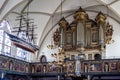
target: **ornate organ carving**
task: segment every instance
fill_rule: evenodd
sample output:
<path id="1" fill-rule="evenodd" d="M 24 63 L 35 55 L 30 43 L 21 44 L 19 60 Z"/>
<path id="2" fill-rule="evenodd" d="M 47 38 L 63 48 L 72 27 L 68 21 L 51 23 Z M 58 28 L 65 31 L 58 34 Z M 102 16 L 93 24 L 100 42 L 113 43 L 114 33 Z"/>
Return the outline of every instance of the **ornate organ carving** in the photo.
<path id="1" fill-rule="evenodd" d="M 61 38 L 59 30 L 57 29 L 53 36 L 54 44 L 56 45 L 60 45 L 60 40 Z"/>
<path id="2" fill-rule="evenodd" d="M 106 35 L 105 40 L 105 42 L 108 44 L 110 44 L 111 38 L 112 40 L 113 30 L 113 26 L 108 23 L 107 23 L 105 31 L 105 37 Z"/>
<path id="3" fill-rule="evenodd" d="M 62 44 L 63 47 L 62 48 L 66 51 L 71 51 L 69 50 L 73 51 L 80 50 L 78 51 L 85 50 L 83 51 L 94 50 L 98 50 L 99 53 L 101 49 L 101 48 L 105 48 L 105 45 L 110 43 L 112 38 L 113 31 L 113 27 L 107 23 L 106 22 L 106 16 L 101 12 L 99 12 L 97 16 L 96 15 L 95 20 L 89 19 L 89 17 L 85 10 L 84 10 L 81 8 L 75 12 L 73 16 L 74 18 L 74 20 L 69 24 L 67 20 L 65 20 L 64 16 L 58 23 L 61 29 L 61 33 L 58 34 L 62 34 L 58 36 L 61 36 L 60 40 L 58 40 L 56 41 L 54 36 L 54 41 L 55 43 L 59 43 Z"/>
<path id="4" fill-rule="evenodd" d="M 69 24 L 65 19 L 64 16 L 59 22 L 58 24 L 65 30 L 66 28 Z"/>
<path id="5" fill-rule="evenodd" d="M 76 11 L 74 15 L 74 19 L 77 21 L 83 22 L 87 20 L 88 18 L 88 16 L 86 12 L 80 7 L 78 11 Z"/>

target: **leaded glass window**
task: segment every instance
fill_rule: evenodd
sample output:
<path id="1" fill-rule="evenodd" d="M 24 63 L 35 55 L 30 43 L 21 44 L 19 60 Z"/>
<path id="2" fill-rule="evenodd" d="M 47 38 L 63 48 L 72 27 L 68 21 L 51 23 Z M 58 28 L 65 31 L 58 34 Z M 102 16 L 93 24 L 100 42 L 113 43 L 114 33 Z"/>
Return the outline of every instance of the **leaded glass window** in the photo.
<path id="1" fill-rule="evenodd" d="M 2 49 L 3 37 L 3 30 L 0 30 L 0 52 L 1 54 Z"/>
<path id="2" fill-rule="evenodd" d="M 28 56 L 28 52 L 20 48 L 17 48 L 17 52 L 16 57 L 23 60 L 27 60 Z"/>
<path id="3" fill-rule="evenodd" d="M 17 56 L 15 56 L 17 58 L 22 60 L 28 60 L 28 54 L 29 52 L 24 50 L 20 48 L 17 48 L 15 47 L 15 49 L 12 49 L 12 50 L 15 50 L 15 51 L 12 51 L 12 52 L 15 52 L 11 54 L 11 47 L 13 47 L 14 45 L 12 45 L 12 41 L 9 39 L 9 36 L 6 33 L 7 32 L 10 33 L 11 31 L 10 31 L 10 26 L 9 24 L 8 21 L 6 21 L 4 20 L 2 23 L 0 23 L 0 54 L 8 55 L 8 56 L 12 56 L 12 54 Z M 16 50 L 15 49 L 16 49 Z"/>
<path id="4" fill-rule="evenodd" d="M 11 51 L 11 40 L 10 40 L 8 35 L 6 33 L 5 35 L 5 39 L 4 50 L 5 54 L 10 55 L 11 54 L 10 49 Z"/>

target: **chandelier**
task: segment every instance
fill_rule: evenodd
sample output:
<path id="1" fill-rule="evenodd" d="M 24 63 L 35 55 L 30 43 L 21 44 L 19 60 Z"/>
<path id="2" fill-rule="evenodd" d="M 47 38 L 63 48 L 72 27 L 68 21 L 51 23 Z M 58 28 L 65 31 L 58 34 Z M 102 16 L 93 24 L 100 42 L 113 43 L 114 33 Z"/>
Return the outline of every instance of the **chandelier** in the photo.
<path id="1" fill-rule="evenodd" d="M 59 52 L 58 50 L 58 53 L 55 53 L 51 54 L 51 56 L 57 59 L 57 64 L 61 65 L 63 62 L 65 58 L 65 54 L 64 49 L 59 49 L 58 47 Z"/>
<path id="2" fill-rule="evenodd" d="M 47 45 L 47 48 L 50 49 L 56 49 L 57 48 L 57 44 L 56 46 L 51 38 L 51 44 Z"/>
<path id="3" fill-rule="evenodd" d="M 51 49 L 55 49 L 57 47 L 55 45 L 51 44 L 46 46 L 48 47 L 46 48 Z"/>
<path id="4" fill-rule="evenodd" d="M 48 47 L 46 48 L 51 49 L 53 49 L 58 48 L 56 47 L 58 46 L 54 45 L 53 38 L 51 38 L 51 44 L 46 46 Z M 52 17 L 52 28 L 53 26 L 53 15 Z M 53 33 L 53 32 L 52 31 L 52 33 Z"/>

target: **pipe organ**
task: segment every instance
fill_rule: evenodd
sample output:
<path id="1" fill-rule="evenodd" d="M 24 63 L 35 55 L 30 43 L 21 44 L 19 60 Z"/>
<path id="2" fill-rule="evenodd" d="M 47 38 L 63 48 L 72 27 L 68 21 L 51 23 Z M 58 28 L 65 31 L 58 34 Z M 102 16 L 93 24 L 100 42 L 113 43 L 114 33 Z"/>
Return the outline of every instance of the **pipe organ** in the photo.
<path id="1" fill-rule="evenodd" d="M 80 54 L 84 54 L 86 57 L 87 60 L 90 57 L 87 55 L 92 54 L 92 59 L 95 54 L 101 54 L 99 55 L 105 54 L 105 48 L 106 44 L 110 44 L 112 39 L 113 29 L 113 28 L 110 24 L 106 22 L 106 15 L 105 15 L 101 12 L 100 11 L 94 20 L 90 19 L 88 13 L 80 7 L 73 15 L 74 20 L 70 23 L 68 23 L 68 22 L 64 17 L 60 19 L 60 21 L 58 23 L 60 27 L 60 28 L 55 31 L 57 32 L 54 32 L 54 38 L 53 36 L 54 44 L 60 46 L 62 45 L 62 49 L 64 49 L 65 53 L 66 58 L 67 57 L 71 59 L 72 55 L 77 56 Z M 69 53 L 69 55 L 66 54 L 67 53 Z"/>

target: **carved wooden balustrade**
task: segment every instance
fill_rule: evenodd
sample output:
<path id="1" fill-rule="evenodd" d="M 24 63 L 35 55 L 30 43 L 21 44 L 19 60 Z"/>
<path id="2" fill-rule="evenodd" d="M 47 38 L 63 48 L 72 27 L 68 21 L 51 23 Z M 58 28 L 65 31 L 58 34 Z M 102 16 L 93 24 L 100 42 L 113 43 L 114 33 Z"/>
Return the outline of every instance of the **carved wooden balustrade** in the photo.
<path id="1" fill-rule="evenodd" d="M 6 72 L 4 71 L 9 72 L 11 71 L 16 72 L 21 72 L 28 73 L 29 71 L 29 63 L 28 62 L 17 59 L 10 57 L 0 54 L 0 70 Z"/>
<path id="2" fill-rule="evenodd" d="M 75 60 L 71 60 L 63 62 L 61 62 L 61 64 L 56 63 L 58 62 L 53 62 L 39 63 L 41 62 L 30 63 L 23 61 L 13 58 L 2 55 L 0 55 L 0 69 L 1 71 L 5 71 L 8 72 L 13 71 L 17 73 L 18 72 L 30 73 L 31 74 L 33 73 L 48 74 L 46 73 L 51 74 L 66 74 L 68 76 L 75 76 L 76 74 L 75 75 L 76 66 L 76 62 Z M 99 73 L 116 73 L 120 72 L 120 59 L 105 59 L 101 60 L 81 60 L 80 63 L 80 74 L 82 75 L 86 74 Z"/>

